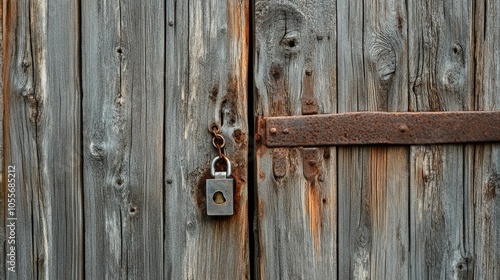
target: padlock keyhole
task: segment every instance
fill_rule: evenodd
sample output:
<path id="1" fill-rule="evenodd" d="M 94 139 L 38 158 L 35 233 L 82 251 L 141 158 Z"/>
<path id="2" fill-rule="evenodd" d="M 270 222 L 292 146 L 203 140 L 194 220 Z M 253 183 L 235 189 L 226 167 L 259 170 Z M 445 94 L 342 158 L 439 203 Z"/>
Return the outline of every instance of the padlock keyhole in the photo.
<path id="1" fill-rule="evenodd" d="M 222 204 L 227 201 L 226 200 L 222 192 L 218 191 L 219 192 L 214 193 L 213 197 L 213 201 L 217 204 Z"/>

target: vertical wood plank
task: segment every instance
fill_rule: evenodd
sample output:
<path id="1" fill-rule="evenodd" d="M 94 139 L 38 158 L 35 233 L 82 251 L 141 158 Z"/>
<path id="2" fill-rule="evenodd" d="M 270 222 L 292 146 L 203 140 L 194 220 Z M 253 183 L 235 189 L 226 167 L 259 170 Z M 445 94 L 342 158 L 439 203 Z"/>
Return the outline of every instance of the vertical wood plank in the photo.
<path id="1" fill-rule="evenodd" d="M 34 194 L 33 186 L 39 184 L 39 176 L 31 176 L 31 171 L 38 169 L 38 161 L 34 154 L 36 150 L 35 124 L 30 120 L 31 111 L 29 97 L 34 100 L 33 78 L 33 59 L 31 49 L 31 35 L 29 31 L 29 5 L 26 5 L 26 1 L 10 2 L 5 8 L 3 22 L 4 31 L 2 56 L 3 60 L 3 103 L 4 109 L 3 113 L 4 119 L 4 165 L 10 165 L 18 167 L 16 173 L 16 209 L 15 214 L 17 231 L 15 249 L 17 253 L 15 272 L 7 274 L 7 279 L 31 279 L 35 277 L 36 269 L 33 259 L 34 246 L 32 238 L 33 234 L 33 219 L 31 211 Z M 23 61 L 30 62 L 27 71 L 23 71 Z"/>
<path id="2" fill-rule="evenodd" d="M 163 247 L 165 254 L 164 271 L 167 279 L 246 279 L 250 278 L 249 259 L 247 195 L 247 161 L 248 138 L 247 115 L 247 85 L 249 22 L 249 1 L 239 0 L 196 1 L 198 0 L 182 1 L 167 0 L 166 5 L 166 52 L 165 169 L 165 237 Z M 209 177 L 209 163 L 217 154 L 217 150 L 211 145 L 212 137 L 208 129 L 212 123 L 219 125 L 222 134 L 226 140 L 224 151 L 233 164 L 232 176 L 235 180 L 234 215 L 227 217 L 207 217 L 206 212 L 206 200 L 205 193 L 205 182 Z"/>
<path id="3" fill-rule="evenodd" d="M 411 226 L 411 278 L 416 279 L 472 279 L 473 233 L 470 228 L 473 224 L 472 204 L 470 200 L 472 192 L 472 147 L 463 145 L 432 145 L 411 147 L 411 192 L 410 196 Z M 447 2 L 433 1 L 409 1 L 409 58 L 410 90 L 410 110 L 417 111 L 473 110 L 473 49 L 472 1 L 463 0 Z"/>
<path id="4" fill-rule="evenodd" d="M 14 165 L 16 169 L 16 220 L 9 220 L 16 223 L 16 273 L 7 272 L 7 279 L 30 279 L 34 278 L 57 279 L 83 278 L 83 244 L 82 193 L 80 105 L 81 106 L 79 51 L 79 3 L 63 1 L 4 1 L 5 15 L 3 22 L 3 87 L 5 158 L 4 165 Z"/>
<path id="5" fill-rule="evenodd" d="M 408 163 L 409 149 L 405 147 L 384 147 L 339 147 L 338 171 L 339 207 L 339 279 L 407 279 L 409 270 L 408 181 Z M 339 47 L 338 66 L 338 108 L 339 112 L 360 111 L 404 111 L 408 110 L 407 85 L 407 8 L 405 2 L 389 1 L 338 1 L 338 41 Z"/>
<path id="6" fill-rule="evenodd" d="M 149 279 L 163 279 L 163 270 L 159 266 L 163 261 L 163 160 L 164 66 L 164 14 L 165 8 L 163 2 L 116 1 L 82 1 L 82 57 L 84 150 L 85 244 L 85 276 L 92 279 L 118 278 Z"/>
<path id="7" fill-rule="evenodd" d="M 3 129 L 4 125 L 3 120 L 3 84 L 4 78 L 3 71 L 4 73 L 3 64 L 3 51 L 4 47 L 3 42 L 4 30 L 3 19 L 5 18 L 4 13 L 3 5 L 3 1 L 0 1 L 0 68 L 0 133 L 0 186 L 2 187 L 2 191 L 0 193 L 0 240 L 5 240 L 6 234 L 6 222 L 5 218 L 6 198 L 6 192 L 3 191 L 4 183 L 4 168 L 3 170 L 4 162 L 4 142 L 3 135 L 4 137 Z M 7 277 L 5 268 L 7 252 L 6 251 L 7 246 L 0 246 L 0 262 L 4 265 L 0 265 L 0 277 L 4 279 Z"/>
<path id="8" fill-rule="evenodd" d="M 4 29 L 4 16 L 3 1 L 0 1 L 0 78 L 0 145 L 0 185 L 2 189 L 0 192 L 0 240 L 6 240 L 6 222 L 5 218 L 6 204 L 6 192 L 3 191 L 4 183 L 4 168 L 3 170 L 4 162 L 4 133 L 3 129 L 4 125 L 3 108 L 3 88 L 4 80 L 3 71 L 4 73 L 3 64 L 3 51 L 4 47 L 3 43 Z M 0 265 L 0 278 L 6 279 L 6 259 L 7 251 L 6 253 L 7 246 L 0 246 L 0 263 L 3 265 Z"/>
<path id="9" fill-rule="evenodd" d="M 260 144 L 257 149 L 256 174 L 257 190 L 256 221 L 257 233 L 256 276 L 260 279 L 334 279 L 337 274 L 337 250 L 336 246 L 337 226 L 336 153 L 334 148 L 325 148 L 320 150 L 315 166 L 320 172 L 312 176 L 304 176 L 303 157 L 307 156 L 300 148 L 288 149 L 268 149 Z M 301 97 L 309 90 L 303 82 L 307 71 L 312 77 L 314 85 L 314 95 L 318 103 L 320 113 L 331 113 L 336 111 L 336 6 L 334 1 L 281 1 L 256 1 L 255 10 L 256 42 L 255 57 L 255 106 L 257 115 L 264 116 L 293 115 L 301 114 Z"/>
<path id="10" fill-rule="evenodd" d="M 490 144 L 488 145 L 476 145 L 474 167 L 474 201 L 475 205 L 474 218 L 474 252 L 477 257 L 474 261 L 474 278 L 479 279 L 500 279 L 500 173 L 500 144 Z M 500 62 L 500 35 L 495 27 L 500 25 L 500 4 L 496 1 L 477 1 L 475 7 L 475 29 L 476 65 L 475 82 L 476 110 L 500 110 L 500 97 L 499 92 L 500 70 L 498 66 Z"/>

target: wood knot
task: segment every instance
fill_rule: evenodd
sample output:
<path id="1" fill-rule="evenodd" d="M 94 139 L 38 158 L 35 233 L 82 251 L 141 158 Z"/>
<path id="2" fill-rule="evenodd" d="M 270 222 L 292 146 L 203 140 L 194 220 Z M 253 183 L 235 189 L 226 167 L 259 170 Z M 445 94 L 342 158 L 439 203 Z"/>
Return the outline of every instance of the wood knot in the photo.
<path id="1" fill-rule="evenodd" d="M 280 42 L 280 44 L 287 54 L 295 54 L 299 52 L 299 40 L 300 36 L 299 32 L 295 31 L 291 31 L 291 32 L 286 33 L 283 37 Z"/>
<path id="2" fill-rule="evenodd" d="M 96 160 L 102 160 L 104 157 L 105 153 L 105 149 L 103 144 L 97 144 L 93 142 L 92 141 L 89 147 L 90 153 L 92 158 Z"/>
<path id="3" fill-rule="evenodd" d="M 493 173 L 487 178 L 485 183 L 483 187 L 483 194 L 486 199 L 489 200 L 496 198 L 496 193 L 500 191 L 500 174 L 495 172 L 491 172 Z"/>
<path id="4" fill-rule="evenodd" d="M 245 139 L 245 135 L 244 134 L 241 130 L 242 129 L 236 129 L 233 133 L 232 135 L 235 142 L 238 144 L 242 143 Z"/>
<path id="5" fill-rule="evenodd" d="M 451 68 L 445 71 L 443 75 L 442 81 L 447 90 L 454 91 L 461 91 L 463 86 L 465 82 L 465 80 L 460 70 L 455 67 L 451 67 Z"/>
<path id="6" fill-rule="evenodd" d="M 396 70 L 396 59 L 397 61 L 396 53 L 394 45 L 390 38 L 392 38 L 391 34 L 375 34 L 370 40 L 370 47 L 369 49 L 370 59 L 374 64 L 380 80 L 384 82 L 389 82 L 393 76 Z"/>
<path id="7" fill-rule="evenodd" d="M 274 63 L 273 63 L 270 68 L 270 73 L 272 77 L 273 77 L 275 81 L 278 81 L 282 75 L 283 69 L 283 68 L 280 64 Z"/>

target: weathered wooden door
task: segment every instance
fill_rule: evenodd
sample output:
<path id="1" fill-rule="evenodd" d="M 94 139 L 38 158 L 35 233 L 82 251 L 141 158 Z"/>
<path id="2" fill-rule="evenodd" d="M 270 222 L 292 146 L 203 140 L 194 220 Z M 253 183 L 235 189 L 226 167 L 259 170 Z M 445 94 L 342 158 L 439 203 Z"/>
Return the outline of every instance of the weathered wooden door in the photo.
<path id="1" fill-rule="evenodd" d="M 322 146 L 318 147 L 267 147 L 254 118 L 366 111 L 500 111 L 500 32 L 500 5 L 495 1 L 450 1 L 246 0 L 128 1 L 7 0 L 0 2 L 1 19 L 1 152 L 0 239 L 0 278 L 13 279 L 443 279 L 498 279 L 500 275 L 500 146 L 496 144 Z M 234 215 L 227 217 L 206 216 L 205 182 L 210 176 L 210 162 L 217 154 L 209 128 L 216 123 L 227 142 L 223 151 L 232 162 L 235 182 Z"/>
<path id="2" fill-rule="evenodd" d="M 333 147 L 326 147 L 315 150 L 299 148 L 267 148 L 263 145 L 257 146 L 256 246 L 258 259 L 255 266 L 258 276 L 263 279 L 291 278 L 296 279 L 498 279 L 500 240 L 498 189 L 500 185 L 500 152 L 498 144 L 456 145 Z M 496 1 L 360 1 L 338 0 L 331 1 L 257 1 L 255 9 L 255 101 L 257 114 L 263 116 L 299 115 L 311 113 L 311 107 L 321 113 L 338 113 L 358 111 L 403 111 L 498 110 L 500 105 L 498 58 L 499 32 L 493 31 L 500 23 L 500 10 Z"/>

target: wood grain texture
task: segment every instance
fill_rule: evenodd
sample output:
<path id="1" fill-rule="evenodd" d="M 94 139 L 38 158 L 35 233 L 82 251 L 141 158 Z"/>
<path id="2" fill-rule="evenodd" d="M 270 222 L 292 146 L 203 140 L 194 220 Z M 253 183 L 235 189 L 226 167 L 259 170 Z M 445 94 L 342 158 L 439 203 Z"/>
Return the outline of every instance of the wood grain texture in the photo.
<path id="1" fill-rule="evenodd" d="M 409 149 L 405 147 L 354 147 L 338 148 L 339 236 L 339 279 L 407 279 L 409 270 L 408 179 L 408 165 Z M 338 1 L 338 72 L 338 112 L 361 111 L 404 111 L 408 110 L 407 83 L 407 7 L 403 1 Z"/>
<path id="2" fill-rule="evenodd" d="M 163 262 L 163 164 L 164 64 L 165 59 L 164 38 L 164 6 L 162 2 L 118 1 L 82 1 L 82 67 L 83 97 L 83 126 L 85 221 L 85 276 L 91 279 L 163 279 L 163 270 L 159 268 Z"/>
<path id="3" fill-rule="evenodd" d="M 247 85 L 249 22 L 249 1 L 212 1 L 181 1 L 167 0 L 166 5 L 166 69 L 165 152 L 165 191 L 164 208 L 165 214 L 164 263 L 165 279 L 250 279 L 248 230 L 247 165 L 248 133 L 247 114 Z M 206 212 L 206 201 L 205 192 L 205 180 L 209 178 L 209 162 L 217 155 L 217 151 L 211 144 L 212 136 L 208 130 L 212 123 L 219 125 L 221 133 L 227 141 L 224 151 L 233 164 L 232 175 L 235 181 L 234 215 L 227 217 L 207 217 Z"/>
<path id="4" fill-rule="evenodd" d="M 416 146 L 411 148 L 411 188 L 410 201 L 411 223 L 411 279 L 472 279 L 474 233 L 471 228 L 474 222 L 472 197 L 473 193 L 472 175 L 473 169 L 473 150 L 471 145 L 433 145 L 429 146 Z M 473 8 L 470 0 L 446 2 L 429 2 L 409 1 L 409 43 L 410 111 L 474 110 L 473 79 L 474 72 L 473 55 Z"/>
<path id="5" fill-rule="evenodd" d="M 17 266 L 16 273 L 7 272 L 6 279 L 30 279 L 34 278 L 57 279 L 83 278 L 83 238 L 82 193 L 80 106 L 81 94 L 80 90 L 79 43 L 79 2 L 55 1 L 10 1 L 4 2 L 5 14 L 3 21 L 3 81 L 5 164 L 16 166 L 16 227 Z"/>
<path id="6" fill-rule="evenodd" d="M 476 145 L 474 152 L 474 176 L 473 181 L 474 197 L 468 206 L 474 203 L 475 207 L 473 229 L 474 227 L 474 250 L 476 258 L 474 262 L 474 279 L 500 279 L 500 144 L 491 144 L 489 145 Z M 500 70 L 499 66 L 500 52 L 500 34 L 496 30 L 495 26 L 500 26 L 500 6 L 498 1 L 477 1 L 475 8 L 475 55 L 476 61 L 475 82 L 476 110 L 500 110 L 500 97 L 499 92 Z"/>
<path id="7" fill-rule="evenodd" d="M 0 135 L 0 185 L 2 189 L 0 192 L 0 241 L 4 242 L 6 235 L 6 217 L 5 215 L 7 206 L 6 201 L 6 195 L 3 190 L 4 182 L 4 138 L 4 133 L 3 129 L 4 125 L 3 107 L 3 88 L 4 80 L 3 71 L 4 73 L 3 64 L 3 34 L 4 36 L 3 20 L 4 16 L 3 11 L 3 1 L 0 1 L 0 69 Z M 0 246 L 0 263 L 5 264 L 7 252 L 6 253 L 7 246 Z M 1 265 L 0 266 L 0 277 L 6 278 L 6 269 L 5 265 Z"/>
<path id="8" fill-rule="evenodd" d="M 310 174 L 304 168 L 304 157 L 308 156 L 300 148 L 286 149 L 282 148 L 268 149 L 261 145 L 257 148 L 256 175 L 257 188 L 256 209 L 256 277 L 260 279 L 331 279 L 337 276 L 337 224 L 336 155 L 335 148 L 322 148 L 316 156 L 315 165 L 319 172 Z M 267 1 L 256 1 L 255 12 L 255 102 L 256 114 L 262 116 L 301 115 L 301 98 L 305 95 L 312 96 L 305 91 L 310 89 L 303 83 L 306 72 L 311 73 L 314 84 L 313 94 L 318 103 L 319 112 L 336 113 L 336 11 L 334 1 L 280 1 L 271 0 Z"/>
<path id="9" fill-rule="evenodd" d="M 2 186 L 2 191 L 0 191 L 0 239 L 3 243 L 6 237 L 6 218 L 5 214 L 7 206 L 6 200 L 7 194 L 3 191 L 4 181 L 4 168 L 3 170 L 4 162 L 4 134 L 3 127 L 4 129 L 3 102 L 3 88 L 4 81 L 3 54 L 4 47 L 3 43 L 4 29 L 3 21 L 4 17 L 4 5 L 3 1 L 0 1 L 0 22 L 3 24 L 0 24 L 0 92 L 0 186 Z M 7 247 L 5 246 L 0 246 L 0 263 L 4 264 L 6 263 Z M 0 265 L 0 277 L 6 279 L 6 271 L 5 265 Z"/>

